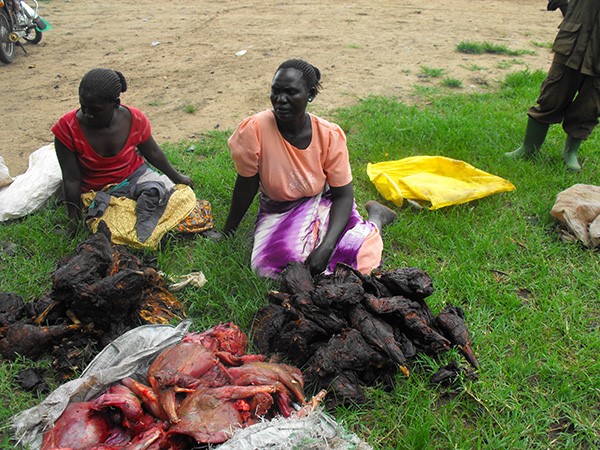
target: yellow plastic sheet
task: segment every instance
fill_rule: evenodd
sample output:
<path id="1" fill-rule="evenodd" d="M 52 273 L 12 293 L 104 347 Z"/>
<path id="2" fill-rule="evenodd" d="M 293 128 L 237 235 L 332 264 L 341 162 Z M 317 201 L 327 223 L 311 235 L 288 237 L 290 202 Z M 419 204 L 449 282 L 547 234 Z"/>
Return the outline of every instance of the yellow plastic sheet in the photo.
<path id="1" fill-rule="evenodd" d="M 512 191 L 516 188 L 512 183 L 502 178 L 480 170 L 462 161 L 439 156 L 416 156 L 394 161 L 388 161 L 367 165 L 367 174 L 383 197 L 401 207 L 405 198 L 421 202 L 431 202 L 430 209 L 434 210 L 447 206 L 460 204 L 485 197 L 495 193 Z"/>

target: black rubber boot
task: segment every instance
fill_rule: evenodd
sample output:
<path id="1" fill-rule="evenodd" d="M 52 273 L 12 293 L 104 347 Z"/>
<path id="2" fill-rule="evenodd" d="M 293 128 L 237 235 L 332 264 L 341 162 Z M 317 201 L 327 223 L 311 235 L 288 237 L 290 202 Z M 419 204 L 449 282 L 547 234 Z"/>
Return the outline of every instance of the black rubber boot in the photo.
<path id="1" fill-rule="evenodd" d="M 513 158 L 530 157 L 534 156 L 544 143 L 549 128 L 549 124 L 541 123 L 531 118 L 528 118 L 524 141 L 520 147 L 511 152 L 505 153 L 505 156 Z"/>
<path id="2" fill-rule="evenodd" d="M 577 154 L 583 140 L 572 138 L 571 136 L 567 135 L 565 142 L 563 153 L 563 158 L 566 164 L 571 170 L 576 171 L 581 171 L 581 166 L 578 161 Z"/>

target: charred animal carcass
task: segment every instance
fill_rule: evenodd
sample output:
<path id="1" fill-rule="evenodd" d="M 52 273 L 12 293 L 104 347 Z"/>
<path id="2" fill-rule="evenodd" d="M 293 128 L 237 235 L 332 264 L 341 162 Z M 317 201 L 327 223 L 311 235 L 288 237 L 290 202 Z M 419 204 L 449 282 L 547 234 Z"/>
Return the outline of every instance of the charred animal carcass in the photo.
<path id="1" fill-rule="evenodd" d="M 124 247 L 112 245 L 106 230 L 92 235 L 77 247 L 73 254 L 60 260 L 55 271 L 51 275 L 52 289 L 40 299 L 27 303 L 14 294 L 0 293 L 0 353 L 4 358 L 13 359 L 19 355 L 34 359 L 48 355 L 52 358 L 55 372 L 68 378 L 77 368 L 82 369 L 92 358 L 98 349 L 103 347 L 129 329 L 148 323 L 166 323 L 184 316 L 183 306 L 168 290 L 156 267 L 140 259 Z"/>
<path id="2" fill-rule="evenodd" d="M 434 292 L 433 280 L 425 271 L 415 268 L 402 268 L 374 273 L 370 276 L 364 275 L 345 265 L 338 263 L 333 274 L 312 278 L 308 268 L 299 263 L 290 263 L 281 274 L 281 291 L 267 295 L 270 304 L 257 312 L 253 325 L 253 340 L 262 352 L 287 361 L 303 369 L 307 384 L 316 390 L 330 389 L 329 403 L 359 402 L 364 400 L 362 386 L 379 385 L 390 388 L 397 372 L 409 377 L 409 360 L 419 353 L 435 356 L 447 351 L 454 345 L 475 368 L 478 363 L 473 352 L 461 309 L 449 305 L 436 317 L 424 300 Z"/>

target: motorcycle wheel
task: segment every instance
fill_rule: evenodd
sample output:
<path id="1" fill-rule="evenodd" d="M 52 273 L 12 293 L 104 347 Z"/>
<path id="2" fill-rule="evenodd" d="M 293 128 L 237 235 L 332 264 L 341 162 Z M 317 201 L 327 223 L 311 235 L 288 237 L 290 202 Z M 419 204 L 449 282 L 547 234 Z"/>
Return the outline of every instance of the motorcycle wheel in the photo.
<path id="1" fill-rule="evenodd" d="M 39 31 L 35 28 L 32 28 L 28 29 L 23 39 L 32 44 L 36 44 L 40 42 L 42 39 L 42 32 Z"/>
<path id="2" fill-rule="evenodd" d="M 11 24 L 7 14 L 4 10 L 0 10 L 0 61 L 6 64 L 10 64 L 13 60 L 15 51 L 14 43 L 10 42 L 8 37 L 10 33 L 11 28 Z"/>

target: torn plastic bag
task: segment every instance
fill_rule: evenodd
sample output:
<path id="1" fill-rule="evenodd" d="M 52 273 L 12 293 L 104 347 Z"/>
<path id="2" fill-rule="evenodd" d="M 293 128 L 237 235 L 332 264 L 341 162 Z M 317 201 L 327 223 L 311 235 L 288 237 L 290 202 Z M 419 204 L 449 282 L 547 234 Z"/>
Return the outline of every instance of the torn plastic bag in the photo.
<path id="1" fill-rule="evenodd" d="M 29 156 L 29 165 L 26 173 L 16 176 L 8 186 L 0 188 L 0 222 L 22 217 L 35 211 L 42 207 L 60 188 L 62 180 L 62 172 L 54 148 L 54 144 L 49 144 L 38 149 Z"/>
<path id="2" fill-rule="evenodd" d="M 367 165 L 367 174 L 381 195 L 398 206 L 402 206 L 404 199 L 427 202 L 431 203 L 430 209 L 434 210 L 442 207 L 464 203 L 491 195 L 495 193 L 511 191 L 515 189 L 515 185 L 504 179 L 478 169 L 465 162 L 440 156 L 415 156 L 393 161 L 388 161 Z"/>
<path id="3" fill-rule="evenodd" d="M 220 450 L 252 450 L 261 449 L 278 450 L 301 449 L 338 450 L 372 450 L 371 446 L 354 434 L 347 431 L 332 418 L 319 408 L 304 417 L 293 416 L 289 418 L 280 417 L 237 430 L 229 440 L 216 448 Z"/>
<path id="4" fill-rule="evenodd" d="M 32 450 L 40 450 L 44 432 L 52 427 L 70 402 L 86 401 L 106 390 L 112 384 L 126 377 L 134 375 L 145 376 L 154 357 L 166 348 L 179 342 L 187 332 L 191 324 L 191 320 L 184 320 L 176 328 L 169 325 L 144 325 L 129 331 L 113 341 L 98 354 L 79 377 L 60 386 L 38 405 L 12 417 L 12 426 L 15 439 L 19 445 Z"/>

